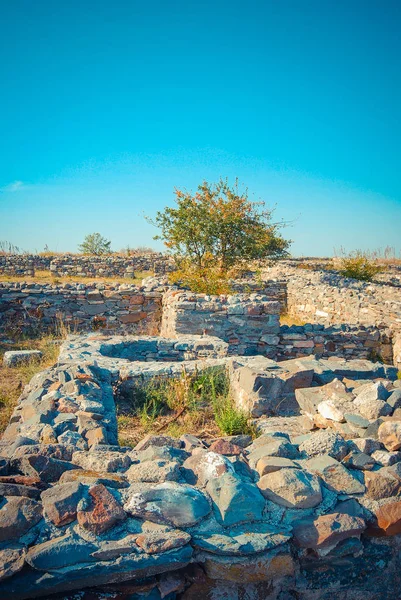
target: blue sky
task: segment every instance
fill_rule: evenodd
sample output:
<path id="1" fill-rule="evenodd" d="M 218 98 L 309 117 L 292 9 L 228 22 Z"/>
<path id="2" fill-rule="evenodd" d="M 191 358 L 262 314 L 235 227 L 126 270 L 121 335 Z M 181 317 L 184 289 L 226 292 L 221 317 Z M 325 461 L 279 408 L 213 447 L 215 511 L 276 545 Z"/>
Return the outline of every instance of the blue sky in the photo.
<path id="1" fill-rule="evenodd" d="M 195 188 L 204 179 L 215 181 L 221 176 L 239 177 L 256 196 L 276 206 L 276 218 L 294 221 L 284 234 L 294 240 L 294 255 L 332 255 L 334 247 L 373 249 L 390 245 L 401 251 L 401 108 L 401 3 L 397 0 L 308 0 L 204 1 L 70 0 L 49 1 L 15 0 L 1 4 L 0 33 L 0 238 L 27 249 L 74 250 L 86 234 L 97 230 L 111 240 L 113 249 L 151 244 L 155 230 L 142 218 L 173 202 L 173 187 Z"/>

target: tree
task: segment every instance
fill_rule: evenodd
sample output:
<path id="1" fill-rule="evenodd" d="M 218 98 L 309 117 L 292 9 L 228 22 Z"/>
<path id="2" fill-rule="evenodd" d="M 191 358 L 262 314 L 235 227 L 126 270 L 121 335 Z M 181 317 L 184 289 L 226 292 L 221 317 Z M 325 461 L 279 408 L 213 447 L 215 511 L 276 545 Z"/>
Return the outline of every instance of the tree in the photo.
<path id="1" fill-rule="evenodd" d="M 84 240 L 82 244 L 78 246 L 79 251 L 85 254 L 101 255 L 108 254 L 112 252 L 110 248 L 111 242 L 105 238 L 100 235 L 100 233 L 93 233 L 87 235 Z"/>
<path id="2" fill-rule="evenodd" d="M 164 240 L 164 244 L 173 254 L 179 267 L 195 269 L 198 273 L 205 270 L 218 268 L 222 276 L 241 264 L 254 259 L 277 259 L 286 256 L 290 242 L 281 237 L 279 230 L 284 223 L 272 223 L 273 210 L 265 209 L 265 202 L 251 202 L 248 197 L 248 190 L 240 191 L 237 180 L 232 188 L 226 180 L 221 179 L 217 184 L 202 183 L 194 195 L 185 191 L 175 190 L 176 200 L 176 207 L 168 207 L 157 213 L 153 222 L 162 232 L 154 238 Z"/>

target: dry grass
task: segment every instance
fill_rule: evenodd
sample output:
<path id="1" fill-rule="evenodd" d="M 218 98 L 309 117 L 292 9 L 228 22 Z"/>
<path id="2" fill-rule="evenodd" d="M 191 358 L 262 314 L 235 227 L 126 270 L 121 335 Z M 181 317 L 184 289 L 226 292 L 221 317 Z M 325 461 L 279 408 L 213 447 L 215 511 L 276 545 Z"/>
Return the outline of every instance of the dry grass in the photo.
<path id="1" fill-rule="evenodd" d="M 24 387 L 36 373 L 56 363 L 59 350 L 59 345 L 55 337 L 47 335 L 40 339 L 16 341 L 11 343 L 0 342 L 0 434 L 7 427 L 11 414 Z M 15 368 L 4 367 L 2 363 L 4 352 L 10 350 L 23 350 L 26 349 L 36 349 L 42 351 L 43 355 L 41 360 L 32 360 L 29 364 Z"/>
<path id="2" fill-rule="evenodd" d="M 300 318 L 296 316 L 291 315 L 287 313 L 280 315 L 280 325 L 287 325 L 289 326 L 294 325 L 301 326 L 306 324 L 306 321 L 305 321 Z"/>
<path id="3" fill-rule="evenodd" d="M 31 283 L 48 284 L 81 283 L 105 283 L 109 284 L 124 283 L 139 285 L 145 277 L 153 276 L 155 274 L 151 271 L 139 271 L 135 272 L 135 278 L 113 277 L 101 277 L 95 278 L 89 277 L 75 276 L 57 277 L 50 271 L 36 271 L 34 277 L 30 276 L 26 276 L 18 277 L 14 275 L 0 275 L 0 282 L 13 282 L 17 281 Z"/>

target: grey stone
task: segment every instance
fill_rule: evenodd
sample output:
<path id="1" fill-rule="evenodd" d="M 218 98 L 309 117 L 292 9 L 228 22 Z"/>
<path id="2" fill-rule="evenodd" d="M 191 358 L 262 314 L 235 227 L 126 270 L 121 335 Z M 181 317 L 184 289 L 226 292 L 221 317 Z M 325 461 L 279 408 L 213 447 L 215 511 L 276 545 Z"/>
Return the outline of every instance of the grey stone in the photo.
<path id="1" fill-rule="evenodd" d="M 340 463 L 336 460 L 327 454 L 324 455 L 316 456 L 308 460 L 305 464 L 305 468 L 312 473 L 318 475 L 322 478 L 329 489 L 337 493 L 350 494 L 364 493 L 366 487 Z"/>
<path id="2" fill-rule="evenodd" d="M 262 519 L 263 510 L 265 506 L 265 500 L 255 485 L 244 481 L 240 478 L 230 473 L 225 473 L 221 477 L 209 480 L 206 489 L 213 501 L 213 508 L 217 521 L 226 527 L 249 521 L 257 521 Z"/>
<path id="3" fill-rule="evenodd" d="M 314 434 L 307 440 L 303 442 L 299 445 L 299 450 L 310 457 L 326 453 L 333 458 L 337 460 L 342 460 L 348 452 L 347 444 L 343 438 L 337 433 L 327 430 L 323 430 Z"/>
<path id="4" fill-rule="evenodd" d="M 262 476 L 257 484 L 262 493 L 266 498 L 275 503 L 288 508 L 313 508 L 319 505 L 322 500 L 322 496 L 320 484 L 318 478 L 302 470 L 292 469 L 282 469 L 272 473 Z"/>
<path id="5" fill-rule="evenodd" d="M 8 351 L 4 353 L 3 359 L 3 363 L 4 367 L 14 368 L 19 366 L 30 362 L 35 360 L 38 361 L 43 355 L 41 351 L 37 350 L 23 350 L 19 351 Z"/>
<path id="6" fill-rule="evenodd" d="M 170 482 L 166 482 L 139 493 L 135 493 L 130 496 L 124 507 L 126 511 L 135 516 L 140 518 L 144 518 L 157 523 L 164 523 L 176 527 L 188 527 L 194 525 L 207 515 L 210 511 L 210 506 L 205 496 L 198 490 L 188 485 Z"/>

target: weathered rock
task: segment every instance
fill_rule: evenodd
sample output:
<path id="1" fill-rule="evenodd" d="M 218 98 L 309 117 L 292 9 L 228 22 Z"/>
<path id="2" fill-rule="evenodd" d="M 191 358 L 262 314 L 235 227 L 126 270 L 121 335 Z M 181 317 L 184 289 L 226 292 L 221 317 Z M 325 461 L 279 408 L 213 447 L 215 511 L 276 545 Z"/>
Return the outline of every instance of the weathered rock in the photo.
<path id="1" fill-rule="evenodd" d="M 365 490 L 365 486 L 340 463 L 327 454 L 313 457 L 305 463 L 305 468 L 312 473 L 320 476 L 324 481 L 328 489 L 338 493 L 353 494 L 363 493 Z"/>
<path id="2" fill-rule="evenodd" d="M 381 443 L 377 440 L 372 438 L 356 438 L 351 440 L 352 444 L 357 447 L 360 451 L 371 455 L 375 452 L 380 450 L 382 447 Z"/>
<path id="3" fill-rule="evenodd" d="M 382 416 L 387 416 L 391 414 L 393 409 L 388 403 L 384 401 L 379 399 L 361 400 L 357 398 L 354 403 L 358 410 L 360 414 L 364 417 L 369 420 L 373 420 L 377 419 Z"/>
<path id="4" fill-rule="evenodd" d="M 318 516 L 316 519 L 302 520 L 295 524 L 294 531 L 294 540 L 297 545 L 303 548 L 311 549 L 315 551 L 332 547 L 336 545 L 340 542 L 351 537 L 360 536 L 366 527 L 365 522 L 362 518 L 341 513 L 332 513 Z"/>
<path id="5" fill-rule="evenodd" d="M 384 382 L 379 381 L 377 382 L 370 382 L 357 388 L 356 392 L 355 405 L 362 405 L 369 402 L 373 400 L 377 400 L 386 401 L 390 394 L 383 383 Z"/>
<path id="6" fill-rule="evenodd" d="M 0 542 L 8 540 L 14 540 L 19 538 L 40 521 L 42 517 L 42 508 L 40 504 L 34 500 L 26 497 L 8 497 L 0 509 Z"/>
<path id="7" fill-rule="evenodd" d="M 223 533 L 202 533 L 202 535 L 194 535 L 192 543 L 195 547 L 210 553 L 220 555 L 251 555 L 266 551 L 281 545 L 288 541 L 292 535 L 284 528 L 278 528 L 266 523 L 248 523 L 245 525 L 238 525 L 227 530 Z"/>
<path id="8" fill-rule="evenodd" d="M 255 485 L 244 481 L 230 473 L 226 473 L 220 477 L 209 481 L 206 487 L 207 491 L 212 498 L 214 511 L 217 521 L 226 527 L 229 527 L 244 522 L 261 520 L 265 504 L 265 500 Z"/>
<path id="9" fill-rule="evenodd" d="M 125 476 L 117 474 L 107 473 L 99 473 L 95 471 L 81 470 L 77 470 L 67 471 L 60 476 L 59 483 L 61 484 L 78 481 L 85 484 L 90 485 L 102 484 L 108 487 L 119 489 L 120 488 L 124 488 L 130 486 Z"/>
<path id="10" fill-rule="evenodd" d="M 317 506 L 322 500 L 322 495 L 319 480 L 314 476 L 302 470 L 294 469 L 283 469 L 263 476 L 257 484 L 263 495 L 268 499 L 282 506 L 289 508 L 312 508 Z"/>
<path id="11" fill-rule="evenodd" d="M 384 498 L 401 495 L 401 480 L 393 475 L 388 471 L 383 468 L 378 471 L 366 472 L 365 475 L 366 495 L 370 498 L 377 500 Z"/>
<path id="12" fill-rule="evenodd" d="M 264 445 L 249 453 L 247 458 L 251 467 L 255 469 L 259 459 L 268 456 L 284 458 L 290 459 L 290 460 L 299 458 L 300 456 L 296 446 L 295 446 L 286 440 L 279 438 L 276 440 Z"/>
<path id="13" fill-rule="evenodd" d="M 318 411 L 318 407 L 320 403 L 326 401 L 327 398 L 321 388 L 317 387 L 312 387 L 310 388 L 303 388 L 295 390 L 295 396 L 300 408 L 304 412 L 309 415 L 314 415 Z"/>
<path id="14" fill-rule="evenodd" d="M 401 452 L 398 451 L 394 452 L 388 452 L 384 450 L 377 450 L 374 452 L 372 452 L 371 457 L 380 465 L 385 467 L 390 466 L 397 463 L 401 461 Z"/>
<path id="15" fill-rule="evenodd" d="M 286 458 L 265 456 L 258 460 L 256 467 L 257 471 L 261 477 L 266 474 L 271 473 L 283 468 L 299 468 L 297 464 L 291 460 Z"/>
<path id="16" fill-rule="evenodd" d="M 77 515 L 77 506 L 82 496 L 83 490 L 82 484 L 78 482 L 73 482 L 56 485 L 42 493 L 41 498 L 45 514 L 57 527 L 63 526 L 75 520 Z"/>
<path id="17" fill-rule="evenodd" d="M 300 444 L 299 450 L 308 456 L 311 457 L 325 453 L 337 460 L 342 460 L 348 452 L 347 445 L 344 439 L 337 433 L 330 431 L 319 431 L 311 436 L 311 437 Z"/>
<path id="18" fill-rule="evenodd" d="M 181 530 L 176 529 L 163 531 L 148 531 L 143 533 L 136 537 L 136 544 L 145 552 L 149 554 L 153 554 L 167 551 L 184 546 L 191 540 L 191 535 Z"/>
<path id="19" fill-rule="evenodd" d="M 163 435 L 159 435 L 147 434 L 135 447 L 135 451 L 141 452 L 145 450 L 150 446 L 156 446 L 160 447 L 162 446 L 166 446 L 178 449 L 182 447 L 182 442 L 170 436 Z"/>
<path id="20" fill-rule="evenodd" d="M 0 581 L 5 579 L 10 576 L 14 575 L 20 571 L 24 565 L 25 560 L 26 550 L 23 545 L 14 544 L 0 550 Z"/>
<path id="21" fill-rule="evenodd" d="M 378 438 L 380 442 L 384 445 L 387 450 L 391 451 L 395 451 L 401 448 L 401 421 L 387 421 L 382 423 L 381 423 L 378 429 Z"/>
<path id="22" fill-rule="evenodd" d="M 124 506 L 125 510 L 134 516 L 147 519 L 154 522 L 170 525 L 176 527 L 189 527 L 194 525 L 198 522 L 210 512 L 210 507 L 209 503 L 204 495 L 201 491 L 188 485 L 170 482 L 166 482 L 141 492 L 132 494 Z"/>
<path id="23" fill-rule="evenodd" d="M 375 467 L 376 463 L 375 459 L 367 454 L 360 452 L 351 452 L 343 459 L 343 463 L 347 468 L 354 469 L 364 471 L 371 470 Z"/>
<path id="24" fill-rule="evenodd" d="M 23 496 L 35 499 L 39 499 L 40 495 L 40 490 L 36 487 L 30 486 L 25 484 L 21 485 L 12 483 L 6 483 L 0 482 L 0 496 Z"/>
<path id="25" fill-rule="evenodd" d="M 231 443 L 226 440 L 222 439 L 215 440 L 210 446 L 209 450 L 216 453 L 228 456 L 233 456 L 242 454 L 245 450 L 243 448 L 235 444 Z"/>
<path id="26" fill-rule="evenodd" d="M 37 350 L 21 350 L 19 351 L 8 351 L 4 353 L 3 359 L 3 363 L 4 367 L 12 368 L 17 367 L 23 364 L 28 364 L 33 361 L 38 361 L 43 355 L 41 351 Z"/>
<path id="27" fill-rule="evenodd" d="M 320 414 L 326 419 L 335 420 L 333 421 L 342 422 L 345 420 L 344 411 L 338 406 L 336 404 L 334 400 L 326 400 L 321 402 L 317 405 L 317 409 Z"/>
<path id="28" fill-rule="evenodd" d="M 92 557 L 92 553 L 98 549 L 96 545 L 80 537 L 74 531 L 69 531 L 67 534 L 36 545 L 30 548 L 26 556 L 26 561 L 35 569 L 41 571 L 50 571 L 64 568 L 73 565 L 90 562 L 96 560 Z"/>
<path id="29" fill-rule="evenodd" d="M 166 481 L 177 481 L 182 477 L 178 463 L 174 462 L 169 462 L 154 460 L 156 461 L 146 461 L 142 463 L 134 464 L 130 467 L 126 473 L 127 478 L 131 482 L 139 481 L 153 483 L 160 483 Z"/>
<path id="30" fill-rule="evenodd" d="M 78 523 L 86 529 L 98 535 L 105 531 L 126 518 L 126 514 L 121 506 L 103 484 L 99 484 L 92 487 L 89 491 L 90 500 L 88 508 L 82 510 L 78 510 L 77 515 Z"/>
<path id="31" fill-rule="evenodd" d="M 380 531 L 374 531 L 376 535 L 380 533 L 388 536 L 399 535 L 401 532 L 401 501 L 396 501 L 388 503 L 382 505 L 374 512 L 377 520 L 377 524 L 376 528 Z"/>
<path id="32" fill-rule="evenodd" d="M 72 463 L 86 470 L 91 470 L 99 472 L 108 473 L 124 472 L 128 469 L 132 462 L 131 458 L 127 453 L 119 452 L 98 451 L 94 450 L 89 452 L 81 451 L 74 452 L 72 459 Z"/>
<path id="33" fill-rule="evenodd" d="M 226 473 L 233 473 L 234 470 L 232 465 L 228 459 L 221 455 L 214 452 L 204 451 L 199 449 L 194 451 L 191 457 L 186 460 L 183 464 L 183 470 L 186 480 L 191 484 L 196 484 L 200 486 L 205 486 L 209 480 L 217 478 Z"/>
<path id="34" fill-rule="evenodd" d="M 64 461 L 38 454 L 39 455 L 28 455 L 12 461 L 13 466 L 16 470 L 25 475 L 37 477 L 47 483 L 57 482 L 64 472 L 80 468 L 80 467 L 69 462 Z"/>

